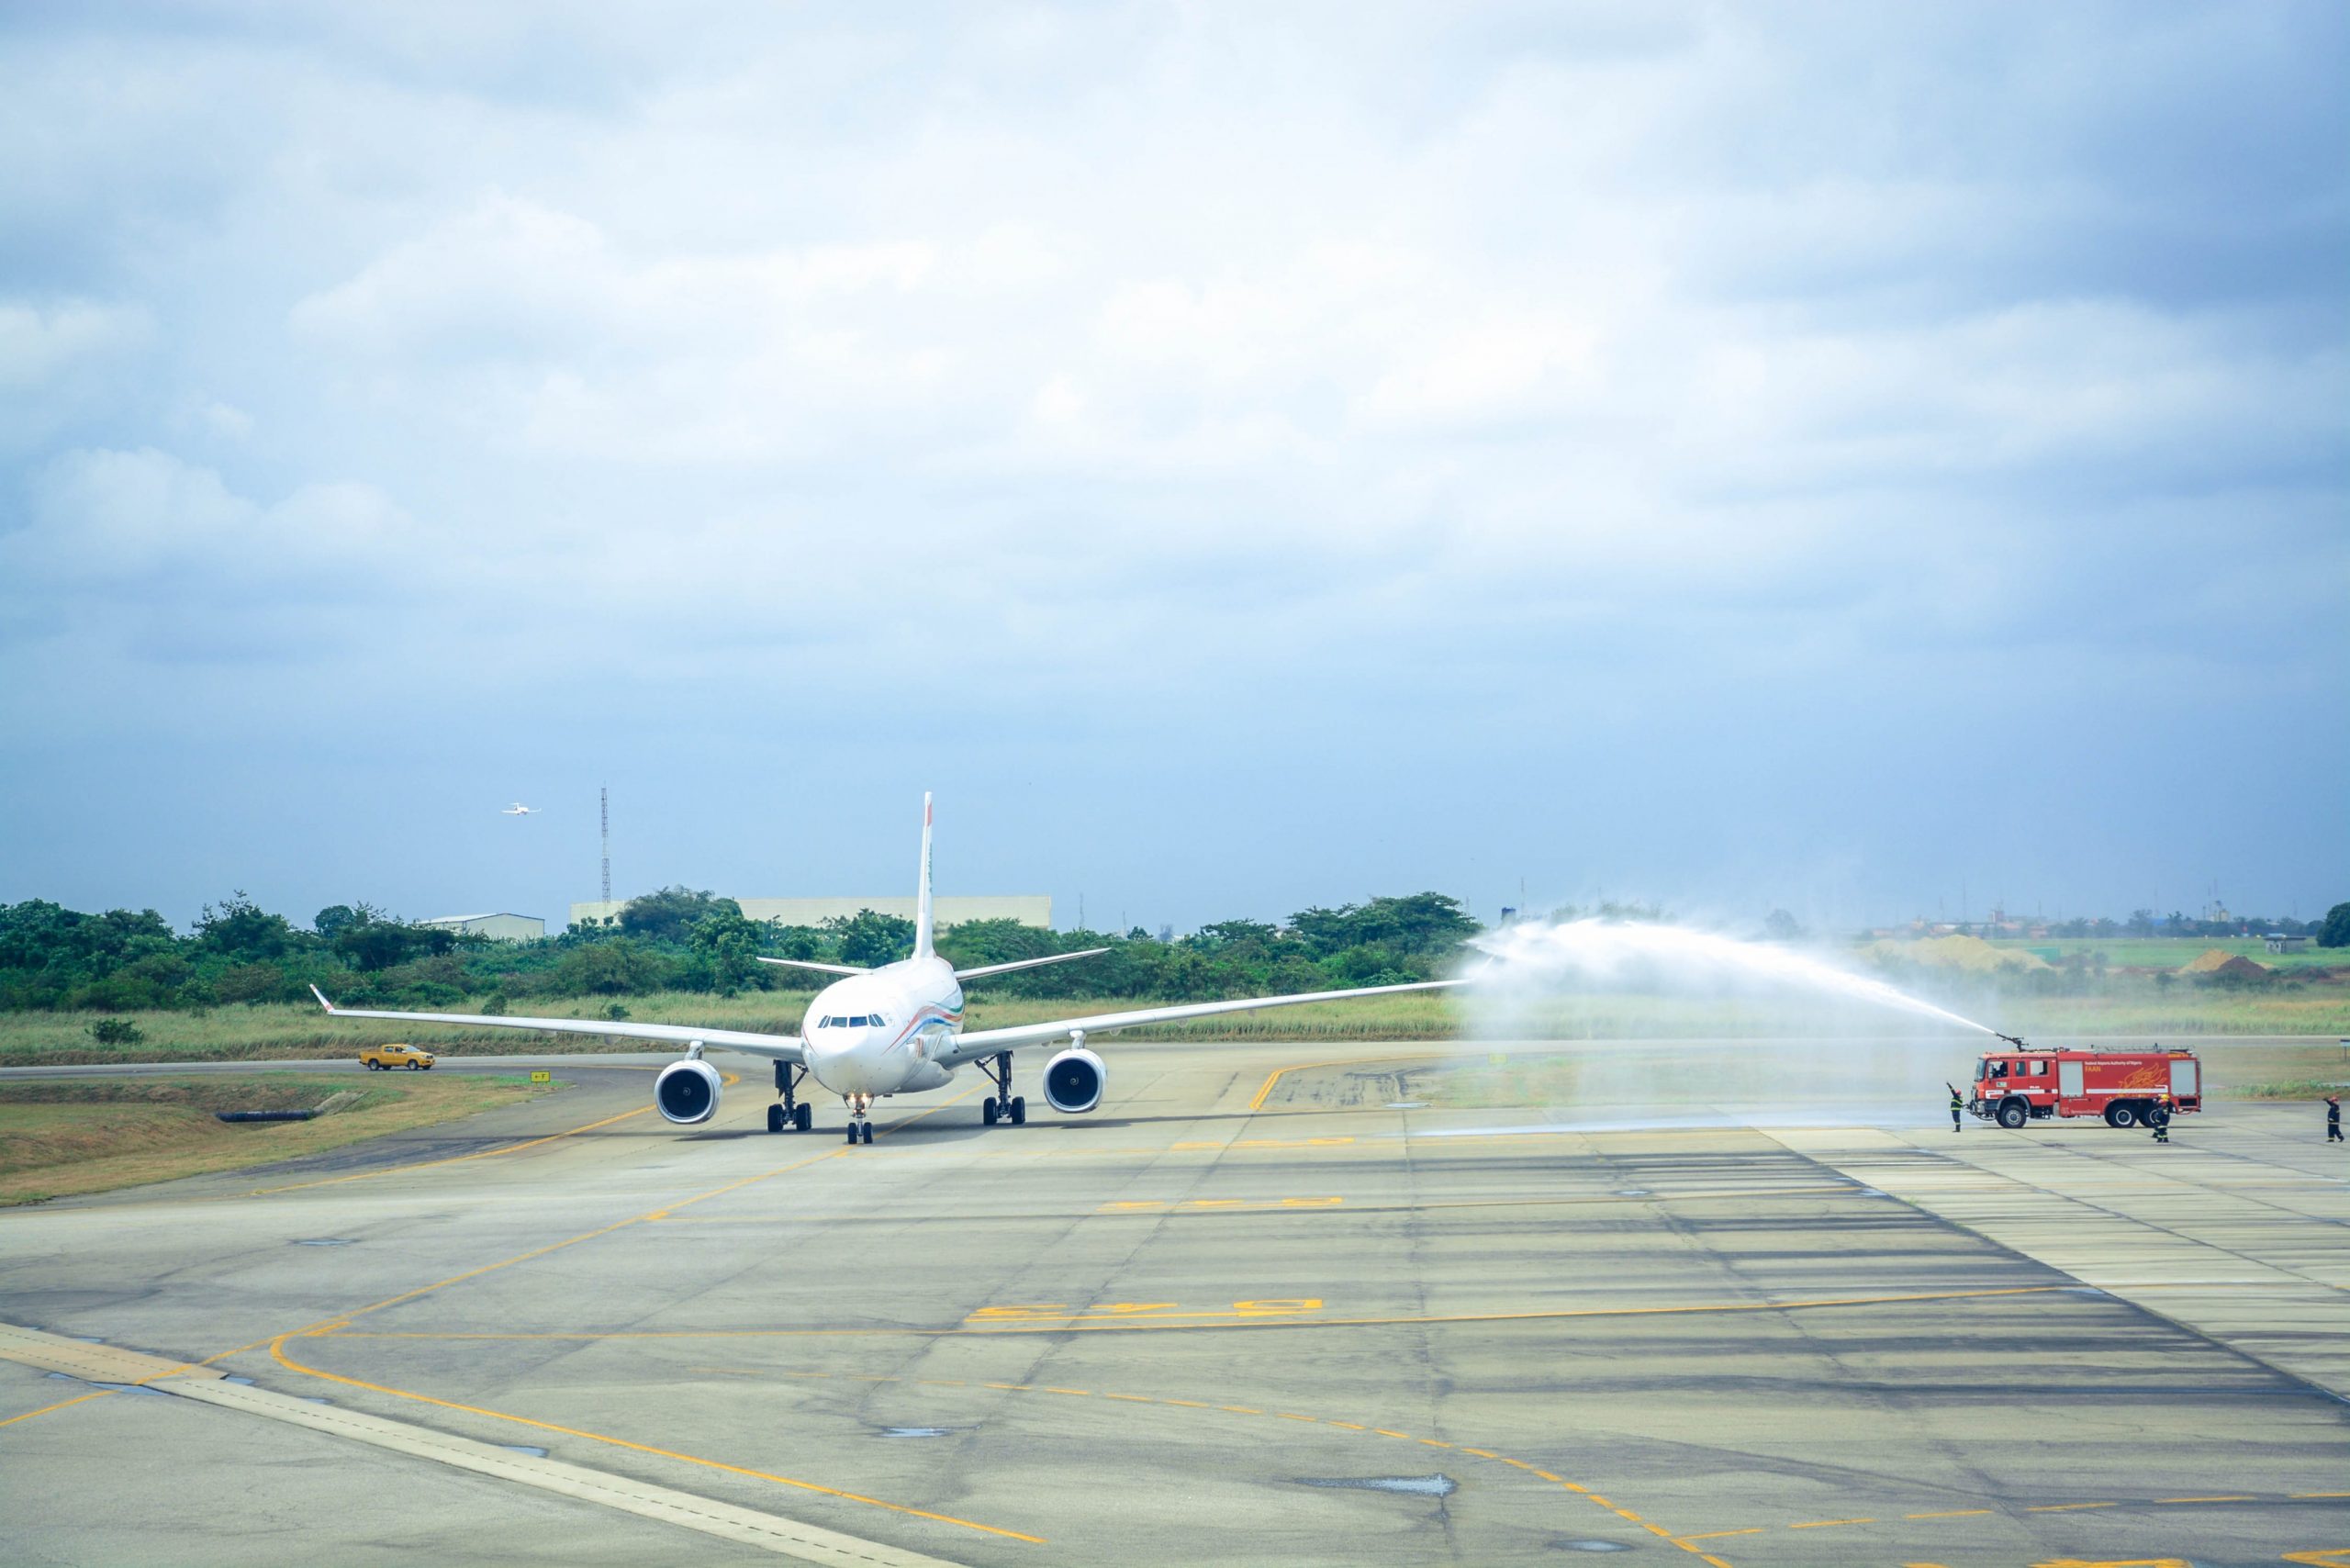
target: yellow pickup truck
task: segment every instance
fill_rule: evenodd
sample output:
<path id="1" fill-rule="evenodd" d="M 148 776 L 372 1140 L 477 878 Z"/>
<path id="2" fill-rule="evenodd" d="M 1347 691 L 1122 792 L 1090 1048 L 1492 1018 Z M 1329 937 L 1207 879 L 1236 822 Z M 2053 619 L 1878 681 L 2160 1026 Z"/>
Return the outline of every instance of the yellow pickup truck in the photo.
<path id="1" fill-rule="evenodd" d="M 360 1054 L 360 1060 L 368 1070 L 386 1070 L 397 1068 L 430 1070 L 437 1059 L 434 1054 L 408 1043 L 366 1046 Z"/>

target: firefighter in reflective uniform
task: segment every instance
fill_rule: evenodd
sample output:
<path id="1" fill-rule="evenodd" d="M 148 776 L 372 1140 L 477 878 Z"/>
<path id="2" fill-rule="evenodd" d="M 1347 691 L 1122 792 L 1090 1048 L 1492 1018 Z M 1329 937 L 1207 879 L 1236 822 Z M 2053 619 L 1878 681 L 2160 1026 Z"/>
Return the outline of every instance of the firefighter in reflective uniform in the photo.
<path id="1" fill-rule="evenodd" d="M 2160 1095 L 2150 1110 L 2148 1118 L 2153 1133 L 2154 1141 L 2160 1144 L 2167 1144 L 2169 1140 L 2169 1127 L 2174 1111 L 2175 1103 L 2170 1094 L 2166 1092 Z"/>
<path id="2" fill-rule="evenodd" d="M 2340 1100 L 2338 1095 L 2328 1095 L 2323 1098 L 2326 1104 L 2327 1139 L 2329 1143 L 2344 1141 L 2342 1130 Z"/>
<path id="3" fill-rule="evenodd" d="M 1953 1123 L 1953 1133 L 1962 1131 L 1962 1116 L 1964 1107 L 1964 1103 L 1959 1091 L 1953 1086 L 1950 1086 L 1949 1109 Z"/>

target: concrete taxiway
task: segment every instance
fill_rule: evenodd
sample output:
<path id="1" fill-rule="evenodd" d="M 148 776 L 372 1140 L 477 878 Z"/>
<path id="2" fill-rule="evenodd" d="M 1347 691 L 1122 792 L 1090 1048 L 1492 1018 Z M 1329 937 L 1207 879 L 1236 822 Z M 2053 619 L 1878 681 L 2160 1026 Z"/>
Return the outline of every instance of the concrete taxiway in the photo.
<path id="1" fill-rule="evenodd" d="M 994 1564 L 1558 1562 L 1586 1553 L 1725 1565 L 2350 1562 L 2350 1160 L 2306 1107 L 2223 1103 L 2164 1147 L 2096 1125 L 1950 1133 L 1947 1123 L 1833 1127 L 1731 1108 L 1711 1126 L 1630 1126 L 1589 1106 L 1494 1111 L 1427 1105 L 1440 1047 L 1113 1044 L 1107 1111 L 1059 1119 L 1033 1092 L 1028 1126 L 981 1128 L 980 1087 L 883 1106 L 877 1143 L 760 1131 L 770 1093 L 749 1061 L 711 1127 L 673 1130 L 646 1110 L 645 1062 L 557 1058 L 574 1090 L 530 1105 L 284 1165 L 0 1214 L 0 1533 L 9 1562 L 810 1561 Z"/>

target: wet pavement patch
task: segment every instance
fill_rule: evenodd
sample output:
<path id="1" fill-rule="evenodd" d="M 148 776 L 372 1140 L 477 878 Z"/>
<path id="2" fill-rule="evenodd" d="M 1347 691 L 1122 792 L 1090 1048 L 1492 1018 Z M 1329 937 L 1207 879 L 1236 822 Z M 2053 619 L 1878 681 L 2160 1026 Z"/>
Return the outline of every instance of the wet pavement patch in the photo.
<path id="1" fill-rule="evenodd" d="M 1600 1539 L 1559 1540 L 1550 1544 L 1557 1550 L 1585 1552 L 1617 1552 L 1635 1550 L 1630 1544 Z"/>
<path id="2" fill-rule="evenodd" d="M 345 1238 L 326 1238 L 299 1239 L 293 1241 L 293 1245 L 307 1247 L 342 1247 L 354 1244 L 352 1240 Z"/>
<path id="3" fill-rule="evenodd" d="M 533 1457 L 548 1457 L 548 1451 L 545 1448 L 529 1445 L 498 1445 L 508 1450 Z"/>
<path id="4" fill-rule="evenodd" d="M 898 1439 L 920 1439 L 937 1438 L 951 1435 L 952 1428 L 930 1427 L 889 1427 L 881 1429 L 879 1435 L 884 1438 Z"/>
<path id="5" fill-rule="evenodd" d="M 1323 1478 L 1294 1477 L 1294 1484 L 1319 1488 L 1367 1490 L 1407 1495 L 1447 1496 L 1458 1490 L 1458 1483 L 1449 1476 L 1438 1473 L 1418 1476 Z"/>
<path id="6" fill-rule="evenodd" d="M 1385 1108 L 1400 1110 L 1426 1108 L 1429 1103 L 1423 1101 L 1400 1101 L 1388 1103 Z"/>

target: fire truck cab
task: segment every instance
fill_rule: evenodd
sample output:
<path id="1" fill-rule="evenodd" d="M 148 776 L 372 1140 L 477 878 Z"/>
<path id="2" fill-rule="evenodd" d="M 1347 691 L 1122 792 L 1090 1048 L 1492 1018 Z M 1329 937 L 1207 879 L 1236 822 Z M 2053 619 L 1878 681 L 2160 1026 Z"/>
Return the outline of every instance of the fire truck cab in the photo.
<path id="1" fill-rule="evenodd" d="M 2143 1123 L 2165 1092 L 2179 1113 L 2199 1112 L 2202 1101 L 2199 1058 L 2186 1050 L 2056 1050 L 2033 1048 L 2020 1040 L 2009 1040 L 2009 1049 L 1979 1058 L 1968 1106 L 1975 1115 L 2015 1130 L 2031 1118 L 2102 1116 L 2110 1126 L 2128 1127 Z"/>

